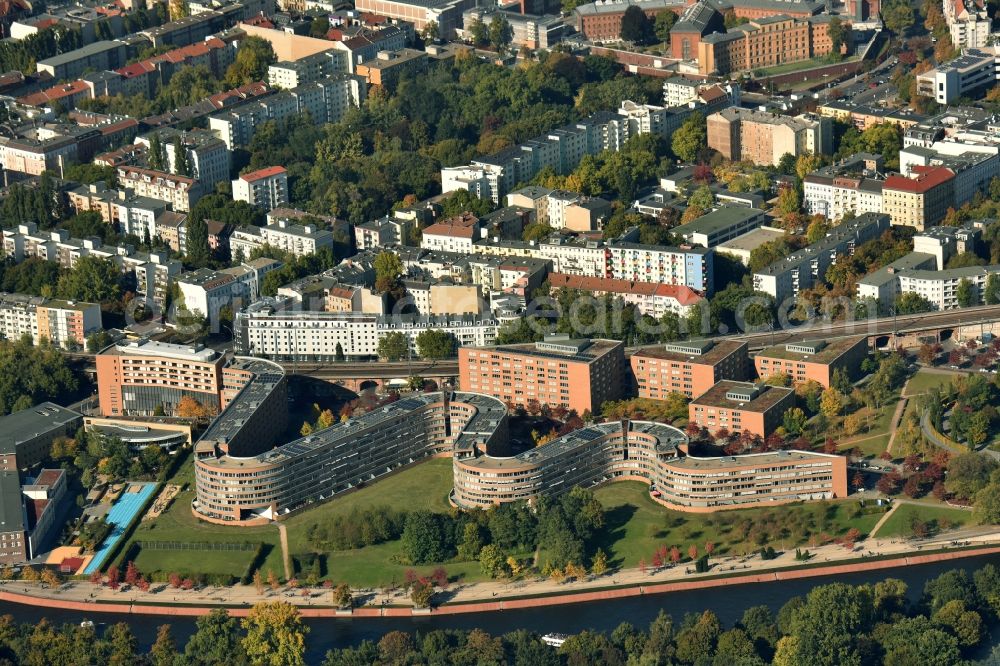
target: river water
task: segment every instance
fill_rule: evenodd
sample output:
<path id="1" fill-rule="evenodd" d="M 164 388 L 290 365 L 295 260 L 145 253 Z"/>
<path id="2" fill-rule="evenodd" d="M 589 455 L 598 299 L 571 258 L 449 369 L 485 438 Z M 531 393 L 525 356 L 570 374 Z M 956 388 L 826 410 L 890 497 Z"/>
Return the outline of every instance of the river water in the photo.
<path id="1" fill-rule="evenodd" d="M 908 584 L 911 598 L 919 597 L 925 582 L 950 569 L 963 568 L 970 572 L 990 562 L 1000 567 L 1000 555 L 990 555 L 936 563 L 825 577 L 707 588 L 699 591 L 676 592 L 595 602 L 487 613 L 433 616 L 413 618 L 330 618 L 305 620 L 311 630 L 307 638 L 307 663 L 318 664 L 328 649 L 355 645 L 366 639 L 377 641 L 383 634 L 391 630 L 414 631 L 449 628 L 470 629 L 478 627 L 496 635 L 523 628 L 542 633 L 555 632 L 574 633 L 587 629 L 610 632 L 622 621 L 628 621 L 643 629 L 662 609 L 678 620 L 686 613 L 712 609 L 727 628 L 740 618 L 747 607 L 764 604 L 776 611 L 791 597 L 806 594 L 815 586 L 835 581 L 853 584 L 871 583 L 890 577 L 901 579 Z M 154 641 L 157 627 L 167 618 L 136 615 L 100 613 L 87 615 L 80 612 L 38 608 L 18 604 L 0 603 L 0 613 L 11 614 L 20 622 L 35 623 L 44 616 L 54 623 L 77 622 L 86 619 L 101 623 L 128 622 L 144 650 Z M 195 628 L 195 618 L 169 618 L 175 638 L 182 647 Z"/>

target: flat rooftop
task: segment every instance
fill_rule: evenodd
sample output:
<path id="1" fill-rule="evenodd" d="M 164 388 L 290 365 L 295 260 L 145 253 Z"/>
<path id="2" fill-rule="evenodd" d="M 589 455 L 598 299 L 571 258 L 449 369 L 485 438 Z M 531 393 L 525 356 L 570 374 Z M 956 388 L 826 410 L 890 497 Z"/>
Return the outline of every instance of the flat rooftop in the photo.
<path id="1" fill-rule="evenodd" d="M 706 365 L 714 365 L 738 350 L 742 347 L 748 347 L 746 342 L 731 340 L 696 340 L 688 342 L 681 342 L 642 348 L 631 356 Z M 683 351 L 684 347 L 689 347 L 692 351 Z"/>
<path id="2" fill-rule="evenodd" d="M 814 461 L 818 459 L 828 459 L 832 462 L 835 457 L 824 454 L 794 450 L 783 450 L 785 451 L 770 452 L 732 456 L 704 458 L 690 456 L 680 457 L 668 463 L 671 468 L 679 468 L 695 470 L 729 469 L 734 468 L 747 468 L 752 466 L 778 464 L 795 462 Z"/>
<path id="3" fill-rule="evenodd" d="M 104 353 L 108 354 L 125 355 L 156 356 L 207 363 L 214 362 L 220 355 L 214 349 L 197 346 L 183 345 L 159 342 L 151 340 L 141 340 L 122 345 L 116 345 Z"/>
<path id="4" fill-rule="evenodd" d="M 862 340 L 866 340 L 867 336 L 860 335 L 846 337 L 834 338 L 826 340 L 775 345 L 761 350 L 755 357 L 771 358 L 825 364 L 830 364 Z M 789 349 L 788 346 L 797 346 L 807 347 L 813 345 L 823 345 L 815 353 L 806 353 Z"/>
<path id="5" fill-rule="evenodd" d="M 49 432 L 63 429 L 69 424 L 76 420 L 81 419 L 81 414 L 50 402 L 44 402 L 35 406 L 0 418 L 0 453 L 7 454 L 15 454 L 17 444 Z"/>
<path id="6" fill-rule="evenodd" d="M 787 388 L 724 380 L 719 382 L 703 394 L 692 400 L 690 404 L 726 408 L 739 409 L 746 411 L 761 413 L 769 410 L 789 396 L 794 394 L 793 389 Z M 732 391 L 751 391 L 752 398 L 748 399 L 736 399 L 730 395 Z"/>
<path id="7" fill-rule="evenodd" d="M 738 225 L 756 217 L 763 217 L 763 211 L 739 206 L 723 206 L 714 211 L 685 224 L 676 227 L 673 231 L 682 236 L 698 233 L 710 234 Z"/>
<path id="8" fill-rule="evenodd" d="M 789 236 L 786 232 L 779 229 L 761 227 L 719 245 L 715 247 L 716 252 L 734 251 L 749 252 L 765 243 L 774 241 Z"/>

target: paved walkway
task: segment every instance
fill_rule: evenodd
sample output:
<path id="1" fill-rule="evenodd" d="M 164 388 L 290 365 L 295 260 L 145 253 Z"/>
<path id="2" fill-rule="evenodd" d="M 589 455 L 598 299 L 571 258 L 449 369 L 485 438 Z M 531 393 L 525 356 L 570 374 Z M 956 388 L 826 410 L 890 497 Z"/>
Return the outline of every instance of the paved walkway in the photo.
<path id="1" fill-rule="evenodd" d="M 656 591 L 668 591 L 674 586 L 697 588 L 712 584 L 732 584 L 732 580 L 710 582 L 699 579 L 721 575 L 744 575 L 762 580 L 810 575 L 796 559 L 793 548 L 766 562 L 755 555 L 745 557 L 731 556 L 712 558 L 710 572 L 696 575 L 689 563 L 652 570 L 627 569 L 603 576 L 589 576 L 583 581 L 558 583 L 542 578 L 513 581 L 491 581 L 454 585 L 437 595 L 438 604 L 481 603 L 492 606 L 482 610 L 499 610 L 516 604 L 509 598 L 533 595 L 571 595 L 583 592 L 616 596 L 653 591 L 658 586 L 667 585 Z M 30 596 L 40 600 L 38 606 L 68 603 L 104 603 L 137 605 L 131 612 L 184 613 L 192 607 L 229 606 L 243 609 L 259 601 L 280 599 L 304 608 L 330 605 L 330 592 L 321 588 L 299 589 L 266 590 L 259 595 L 253 585 L 237 585 L 229 587 L 208 587 L 197 590 L 175 590 L 164 584 L 157 584 L 147 593 L 125 587 L 115 591 L 83 581 L 72 581 L 52 590 L 42 585 L 16 581 L 0 582 L 0 592 Z M 848 567 L 859 565 L 864 568 L 905 564 L 923 551 L 949 549 L 958 545 L 995 546 L 1000 543 L 1000 527 L 991 526 L 952 532 L 926 539 L 867 539 L 848 550 L 842 545 L 832 544 L 808 549 L 812 555 L 809 563 Z M 354 594 L 358 608 L 357 615 L 410 614 L 413 605 L 405 591 L 386 589 L 355 589 Z M 864 555 L 897 557 L 893 565 L 882 561 L 857 562 Z M 956 552 L 934 556 L 943 559 L 963 556 Z M 167 610 L 148 609 L 149 605 L 163 607 Z M 546 604 L 544 599 L 524 600 Z"/>
<path id="2" fill-rule="evenodd" d="M 873 537 L 876 537 L 881 528 L 898 509 L 905 502 L 898 501 L 893 504 L 891 509 L 885 513 L 873 527 L 869 534 Z"/>
<path id="3" fill-rule="evenodd" d="M 280 543 L 282 550 L 282 559 L 286 581 L 292 579 L 293 575 L 293 570 L 288 543 L 287 530 L 286 526 L 282 523 L 278 522 L 277 525 L 280 537 Z"/>
<path id="4" fill-rule="evenodd" d="M 902 394 L 898 403 L 890 425 L 890 438 L 886 450 L 891 454 L 893 449 L 893 445 L 901 423 L 909 399 Z M 905 393 L 906 385 L 904 384 L 903 392 Z"/>

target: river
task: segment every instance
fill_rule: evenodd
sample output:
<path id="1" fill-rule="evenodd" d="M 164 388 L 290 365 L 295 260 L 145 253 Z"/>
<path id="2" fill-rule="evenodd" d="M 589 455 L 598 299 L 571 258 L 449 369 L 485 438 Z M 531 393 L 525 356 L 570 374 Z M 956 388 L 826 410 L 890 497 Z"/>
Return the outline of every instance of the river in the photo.
<path id="1" fill-rule="evenodd" d="M 488 613 L 404 618 L 338 618 L 305 620 L 311 630 L 307 638 L 307 664 L 319 664 L 328 649 L 355 645 L 366 639 L 376 641 L 385 633 L 392 630 L 410 631 L 448 628 L 469 629 L 480 627 L 495 635 L 523 628 L 542 633 L 553 632 L 574 633 L 587 629 L 609 632 L 624 620 L 643 629 L 663 609 L 678 620 L 686 613 L 712 609 L 727 628 L 737 621 L 747 607 L 764 604 L 776 611 L 793 596 L 807 594 L 814 586 L 835 581 L 853 584 L 871 583 L 890 577 L 901 579 L 908 584 L 911 598 L 919 597 L 925 582 L 950 569 L 963 568 L 970 572 L 990 562 L 1000 566 L 1000 554 L 864 573 L 843 574 L 824 578 L 810 578 L 709 588 L 699 591 L 676 592 L 596 602 Z M 85 618 L 102 623 L 128 622 L 144 650 L 154 641 L 157 627 L 165 622 L 163 617 L 101 613 L 86 615 L 78 612 L 36 608 L 24 605 L 0 603 L 0 612 L 12 614 L 17 621 L 33 623 L 44 617 L 55 623 L 78 623 Z M 178 644 L 182 646 L 195 628 L 195 618 L 169 618 Z"/>

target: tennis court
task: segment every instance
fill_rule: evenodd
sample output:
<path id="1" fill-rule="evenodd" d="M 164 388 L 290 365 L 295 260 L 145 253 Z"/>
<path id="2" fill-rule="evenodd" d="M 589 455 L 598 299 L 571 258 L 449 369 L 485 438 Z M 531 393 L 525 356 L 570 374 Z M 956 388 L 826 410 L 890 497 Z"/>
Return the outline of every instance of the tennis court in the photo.
<path id="1" fill-rule="evenodd" d="M 88 575 L 100 569 L 108 555 L 137 517 L 142 508 L 155 490 L 157 484 L 151 483 L 131 483 L 111 508 L 106 518 L 112 529 L 108 536 L 97 548 L 93 558 L 82 573 Z"/>

